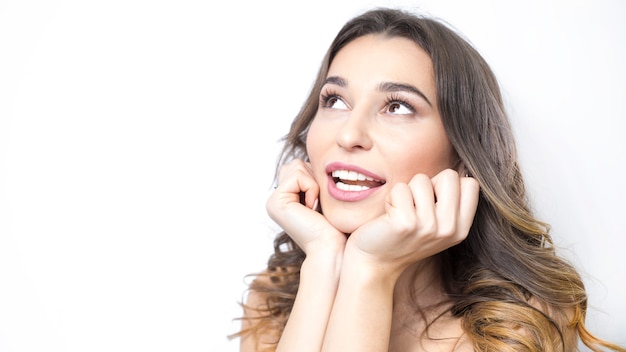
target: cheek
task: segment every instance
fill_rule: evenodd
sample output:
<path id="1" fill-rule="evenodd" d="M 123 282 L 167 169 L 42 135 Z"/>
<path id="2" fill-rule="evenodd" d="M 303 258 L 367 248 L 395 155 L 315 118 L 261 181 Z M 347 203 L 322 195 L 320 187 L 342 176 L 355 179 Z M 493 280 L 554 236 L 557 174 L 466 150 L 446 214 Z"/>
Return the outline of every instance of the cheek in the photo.
<path id="1" fill-rule="evenodd" d="M 404 148 L 398 148 L 387 154 L 390 165 L 397 165 L 398 168 L 396 172 L 398 182 L 409 182 L 416 174 L 420 173 L 425 174 L 432 178 L 444 169 L 453 167 L 454 159 L 454 154 L 453 149 L 446 136 L 443 138 L 426 138 L 419 140 L 415 139 L 411 141 L 407 141 Z"/>
<path id="2" fill-rule="evenodd" d="M 316 119 L 314 119 L 309 127 L 306 139 L 306 151 L 310 161 L 312 162 L 318 158 L 322 151 L 322 147 L 324 143 L 324 138 L 327 137 L 322 128 L 320 128 L 319 123 L 316 123 Z"/>

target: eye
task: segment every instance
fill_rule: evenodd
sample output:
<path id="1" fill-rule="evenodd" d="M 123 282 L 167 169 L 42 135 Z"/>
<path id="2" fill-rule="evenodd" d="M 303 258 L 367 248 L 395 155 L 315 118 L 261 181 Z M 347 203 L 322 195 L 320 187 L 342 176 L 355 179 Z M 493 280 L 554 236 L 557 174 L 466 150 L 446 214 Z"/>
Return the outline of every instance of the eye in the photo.
<path id="1" fill-rule="evenodd" d="M 322 95 L 320 100 L 321 106 L 327 108 L 343 110 L 347 110 L 348 108 L 347 104 L 345 104 L 343 100 L 337 95 L 333 94 L 328 94 L 330 95 Z"/>
<path id="2" fill-rule="evenodd" d="M 392 114 L 405 115 L 411 114 L 415 111 L 408 104 L 398 101 L 393 101 L 387 105 L 387 111 Z"/>
<path id="3" fill-rule="evenodd" d="M 415 108 L 409 103 L 401 97 L 394 94 L 387 99 L 385 107 L 385 113 L 393 115 L 411 115 L 415 113 Z"/>

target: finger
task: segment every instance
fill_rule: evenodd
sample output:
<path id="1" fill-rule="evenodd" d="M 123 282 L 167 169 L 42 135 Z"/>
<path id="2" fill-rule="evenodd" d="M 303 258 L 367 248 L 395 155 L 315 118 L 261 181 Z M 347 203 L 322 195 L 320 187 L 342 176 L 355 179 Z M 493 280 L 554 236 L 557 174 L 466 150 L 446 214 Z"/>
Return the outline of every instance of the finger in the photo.
<path id="1" fill-rule="evenodd" d="M 312 184 L 308 185 L 306 189 L 302 188 L 305 194 L 304 199 L 304 204 L 311 209 L 316 210 L 319 202 L 319 185 L 313 176 L 313 173 L 310 162 L 302 162 L 305 171 L 310 177 L 313 182 Z"/>
<path id="2" fill-rule="evenodd" d="M 436 200 L 435 210 L 439 235 L 449 236 L 457 234 L 457 221 L 459 212 L 460 190 L 460 178 L 458 174 L 455 170 L 447 169 L 433 177 L 432 182 Z"/>
<path id="3" fill-rule="evenodd" d="M 304 194 L 304 205 L 310 208 L 315 210 L 317 206 L 319 194 L 319 185 L 312 179 L 305 179 L 299 180 L 299 184 L 301 189 Z"/>
<path id="4" fill-rule="evenodd" d="M 289 164 L 282 167 L 279 173 L 279 181 L 275 193 L 288 198 L 290 202 L 299 202 L 304 204 L 310 208 L 314 208 L 317 199 L 319 195 L 319 186 L 313 177 L 309 168 L 303 162 L 296 160 Z"/>
<path id="5" fill-rule="evenodd" d="M 480 187 L 478 181 L 472 177 L 462 177 L 460 181 L 460 199 L 459 222 L 459 229 L 463 230 L 466 235 L 468 233 L 473 223 L 477 208 L 479 199 Z"/>
<path id="6" fill-rule="evenodd" d="M 431 180 L 426 174 L 417 174 L 412 179 L 409 185 L 411 189 L 413 200 L 415 204 L 415 211 L 418 221 L 418 225 L 422 232 L 427 232 L 434 233 L 437 229 L 437 224 L 435 210 L 435 196 Z"/>
<path id="7" fill-rule="evenodd" d="M 412 192 L 408 184 L 402 183 L 397 183 L 392 188 L 386 200 L 386 215 L 388 219 L 388 223 L 392 225 L 397 229 L 401 231 L 409 231 L 413 229 L 415 225 L 415 210 Z"/>

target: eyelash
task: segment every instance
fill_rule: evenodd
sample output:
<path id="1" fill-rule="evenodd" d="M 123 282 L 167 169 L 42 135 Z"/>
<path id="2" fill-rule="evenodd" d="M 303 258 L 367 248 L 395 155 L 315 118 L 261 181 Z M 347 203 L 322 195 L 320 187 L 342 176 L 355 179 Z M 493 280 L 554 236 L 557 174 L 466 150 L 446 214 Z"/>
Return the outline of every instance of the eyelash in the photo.
<path id="1" fill-rule="evenodd" d="M 385 103 L 386 108 L 387 107 L 388 109 L 390 105 L 394 104 L 398 104 L 402 105 L 412 112 L 413 113 L 417 112 L 416 111 L 412 104 L 411 104 L 401 97 L 396 93 L 392 93 L 387 99 Z"/>
<path id="2" fill-rule="evenodd" d="M 320 106 L 326 108 L 330 106 L 328 102 L 332 99 L 340 99 L 340 97 L 335 91 L 328 89 L 323 93 L 321 93 L 320 98 Z"/>
<path id="3" fill-rule="evenodd" d="M 411 104 L 401 97 L 396 93 L 392 93 L 386 98 L 385 103 L 385 107 L 388 108 L 393 104 L 398 104 L 402 105 L 414 113 L 416 111 L 412 104 Z M 337 99 L 341 100 L 341 96 L 332 90 L 328 89 L 323 93 L 321 93 L 320 98 L 320 107 L 330 107 L 329 102 L 333 99 Z"/>

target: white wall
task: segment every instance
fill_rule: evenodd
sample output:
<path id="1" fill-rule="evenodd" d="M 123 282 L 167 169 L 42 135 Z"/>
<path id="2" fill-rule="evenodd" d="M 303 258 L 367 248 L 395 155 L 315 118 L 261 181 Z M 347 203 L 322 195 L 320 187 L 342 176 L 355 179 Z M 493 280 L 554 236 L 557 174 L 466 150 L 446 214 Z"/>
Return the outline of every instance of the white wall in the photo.
<path id="1" fill-rule="evenodd" d="M 0 351 L 237 351 L 237 343 L 225 339 L 238 325 L 230 320 L 239 314 L 237 303 L 244 289 L 244 275 L 262 268 L 271 249 L 274 228 L 263 209 L 271 185 L 278 144 L 309 88 L 325 48 L 344 21 L 376 2 L 322 0 L 305 3 L 256 1 L 235 2 L 118 0 L 100 1 L 48 0 L 0 1 Z M 501 79 L 509 105 L 532 198 L 540 217 L 551 223 L 556 241 L 582 271 L 590 293 L 589 326 L 598 335 L 626 344 L 625 222 L 626 106 L 626 7 L 622 1 L 527 1 L 522 4 L 493 1 L 396 1 L 418 7 L 454 24 L 477 45 Z"/>

